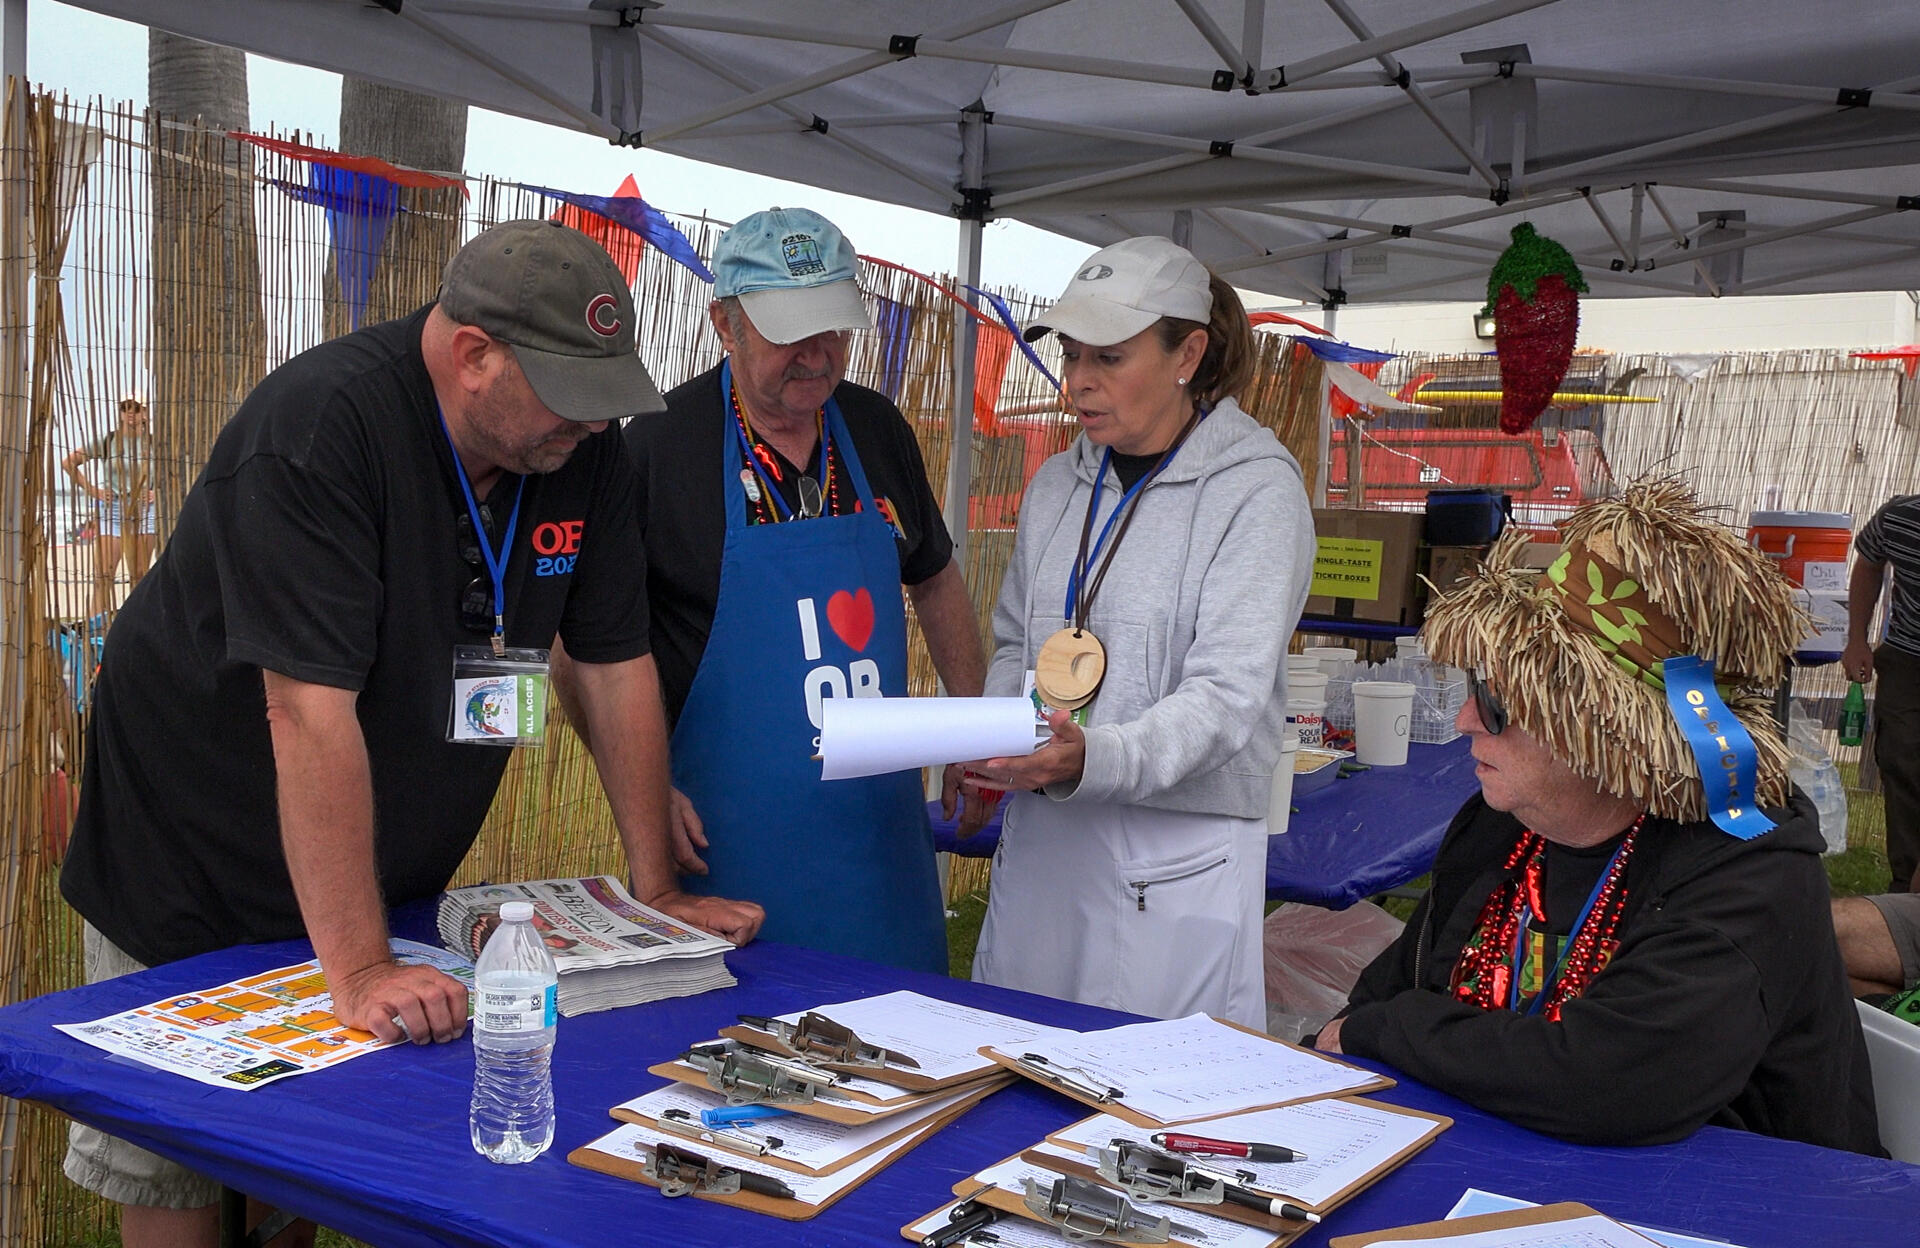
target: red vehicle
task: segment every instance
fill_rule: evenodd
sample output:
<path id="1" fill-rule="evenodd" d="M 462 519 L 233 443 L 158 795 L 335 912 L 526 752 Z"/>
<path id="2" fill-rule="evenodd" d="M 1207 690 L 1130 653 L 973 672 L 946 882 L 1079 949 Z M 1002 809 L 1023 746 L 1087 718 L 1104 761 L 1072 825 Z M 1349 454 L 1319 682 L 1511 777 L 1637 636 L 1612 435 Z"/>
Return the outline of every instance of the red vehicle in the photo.
<path id="1" fill-rule="evenodd" d="M 1473 488 L 1504 492 L 1512 498 L 1514 521 L 1549 538 L 1554 525 L 1582 502 L 1612 493 L 1613 478 L 1596 434 L 1589 429 L 1535 428 L 1515 438 L 1490 428 L 1398 428 L 1360 431 L 1361 504 L 1370 508 L 1420 510 L 1430 489 Z M 1331 506 L 1345 505 L 1349 491 L 1349 438 L 1336 429 L 1328 460 L 1328 501 Z"/>

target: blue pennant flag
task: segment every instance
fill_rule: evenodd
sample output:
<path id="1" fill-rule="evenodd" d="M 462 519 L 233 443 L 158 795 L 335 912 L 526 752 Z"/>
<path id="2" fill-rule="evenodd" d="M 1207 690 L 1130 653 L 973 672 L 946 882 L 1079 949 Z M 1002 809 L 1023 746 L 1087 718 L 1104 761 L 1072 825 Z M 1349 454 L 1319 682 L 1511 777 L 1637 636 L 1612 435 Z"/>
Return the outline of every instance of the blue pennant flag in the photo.
<path id="1" fill-rule="evenodd" d="M 880 333 L 882 373 L 880 390 L 890 400 L 898 402 L 904 382 L 915 315 L 911 306 L 875 292 L 871 295 L 877 308 L 876 327 Z"/>
<path id="2" fill-rule="evenodd" d="M 1015 344 L 1048 381 L 1055 391 L 1062 391 L 1061 382 L 1053 375 L 1025 338 L 1022 328 L 1002 297 L 969 284 L 965 289 L 986 300 L 1013 336 Z"/>
<path id="3" fill-rule="evenodd" d="M 309 166 L 309 180 L 306 186 L 285 182 L 276 183 L 291 197 L 325 210 L 342 297 L 348 308 L 351 329 L 358 329 L 365 314 L 372 277 L 377 268 L 391 221 L 403 209 L 399 203 L 399 186 L 384 177 L 314 163 Z"/>
<path id="4" fill-rule="evenodd" d="M 1347 364 L 1380 363 L 1398 358 L 1395 353 L 1377 351 L 1355 347 L 1346 343 L 1328 339 L 1292 334 L 1293 342 L 1304 346 L 1322 360 Z"/>
<path id="5" fill-rule="evenodd" d="M 1744 841 L 1758 836 L 1776 826 L 1757 806 L 1757 750 L 1749 733 L 1722 699 L 1714 683 L 1714 668 L 1710 661 L 1694 656 L 1665 659 L 1662 668 L 1669 711 L 1691 746 L 1703 782 L 1709 815 L 1717 827 Z"/>
<path id="6" fill-rule="evenodd" d="M 671 259 L 675 260 L 711 284 L 715 278 L 686 236 L 659 211 L 638 197 L 628 196 L 611 197 L 572 193 L 540 186 L 517 184 L 526 189 L 604 217 L 634 232 Z"/>

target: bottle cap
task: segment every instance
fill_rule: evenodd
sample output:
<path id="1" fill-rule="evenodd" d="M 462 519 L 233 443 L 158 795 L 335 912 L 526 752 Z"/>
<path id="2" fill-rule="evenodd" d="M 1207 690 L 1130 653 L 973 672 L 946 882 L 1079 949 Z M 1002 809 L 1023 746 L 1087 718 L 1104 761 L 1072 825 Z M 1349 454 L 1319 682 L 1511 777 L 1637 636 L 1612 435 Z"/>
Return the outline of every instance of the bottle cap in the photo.
<path id="1" fill-rule="evenodd" d="M 530 922 L 533 917 L 534 909 L 532 903 L 523 901 L 504 902 L 500 908 L 500 916 L 503 922 Z"/>

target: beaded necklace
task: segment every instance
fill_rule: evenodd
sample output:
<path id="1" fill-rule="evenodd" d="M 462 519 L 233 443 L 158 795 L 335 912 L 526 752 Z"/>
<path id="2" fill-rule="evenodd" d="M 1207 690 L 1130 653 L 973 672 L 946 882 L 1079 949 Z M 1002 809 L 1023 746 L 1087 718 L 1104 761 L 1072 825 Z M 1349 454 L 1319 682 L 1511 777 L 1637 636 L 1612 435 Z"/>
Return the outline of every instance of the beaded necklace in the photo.
<path id="1" fill-rule="evenodd" d="M 750 508 L 749 524 L 763 524 L 806 518 L 787 508 L 777 484 L 785 479 L 779 457 L 772 448 L 754 434 L 738 397 L 737 387 L 729 386 L 729 400 L 738 435 L 748 454 L 748 467 L 742 471 L 742 483 L 747 492 Z M 820 449 L 825 505 L 821 515 L 832 516 L 841 514 L 838 498 L 839 474 L 834 469 L 835 453 L 826 427 L 823 407 L 816 411 L 816 430 Z"/>
<path id="2" fill-rule="evenodd" d="M 1607 963 L 1617 945 L 1617 931 L 1629 894 L 1621 883 L 1646 816 L 1644 811 L 1633 823 L 1598 880 L 1582 912 L 1564 942 L 1558 964 L 1542 975 L 1540 990 L 1530 999 L 1523 998 L 1519 982 L 1529 917 L 1538 924 L 1546 921 L 1543 877 L 1547 840 L 1535 832 L 1524 830 L 1503 865 L 1508 876 L 1491 892 L 1452 973 L 1452 996 L 1486 1010 L 1505 1009 L 1543 1014 L 1549 1021 L 1558 1021 L 1564 1004 L 1580 996 Z"/>

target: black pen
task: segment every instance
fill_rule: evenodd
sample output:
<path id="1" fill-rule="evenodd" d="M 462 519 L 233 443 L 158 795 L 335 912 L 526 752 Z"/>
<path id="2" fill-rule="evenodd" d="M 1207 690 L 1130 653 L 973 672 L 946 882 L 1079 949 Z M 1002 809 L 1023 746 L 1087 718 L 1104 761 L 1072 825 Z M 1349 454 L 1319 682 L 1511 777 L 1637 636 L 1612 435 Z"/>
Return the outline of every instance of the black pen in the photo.
<path id="1" fill-rule="evenodd" d="M 1271 1198 L 1241 1185 L 1229 1183 L 1224 1189 L 1223 1198 L 1230 1203 L 1261 1211 L 1281 1219 L 1316 1224 L 1322 1220 L 1320 1215 L 1303 1207 L 1279 1198 Z"/>
<path id="2" fill-rule="evenodd" d="M 795 1195 L 793 1189 L 780 1180 L 744 1171 L 733 1171 L 738 1174 L 742 1190 L 784 1199 L 793 1199 Z M 1313 1221 L 1318 1221 L 1318 1215 L 1307 1215 Z M 728 1172 L 723 1168 L 722 1173 Z"/>
<path id="3" fill-rule="evenodd" d="M 954 1206 L 949 1213 L 950 1223 L 920 1240 L 922 1248 L 947 1248 L 968 1239 L 976 1232 L 998 1221 L 1003 1215 L 1000 1210 L 971 1199 Z"/>

